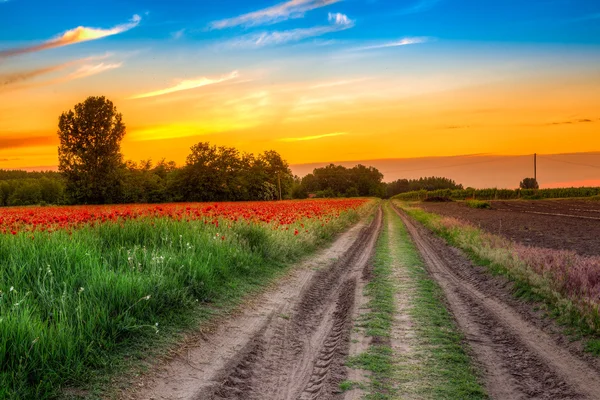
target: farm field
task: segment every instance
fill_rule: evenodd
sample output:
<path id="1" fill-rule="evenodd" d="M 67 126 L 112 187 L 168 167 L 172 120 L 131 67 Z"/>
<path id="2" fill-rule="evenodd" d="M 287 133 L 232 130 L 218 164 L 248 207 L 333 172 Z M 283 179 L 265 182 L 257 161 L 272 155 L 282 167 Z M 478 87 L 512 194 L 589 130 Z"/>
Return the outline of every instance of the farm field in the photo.
<path id="1" fill-rule="evenodd" d="M 491 233 L 500 235 L 523 244 L 546 248 L 574 251 L 582 255 L 600 255 L 600 202 L 591 200 L 569 200 L 503 201 L 489 201 L 492 209 L 477 209 L 471 208 L 460 202 L 442 203 L 418 203 L 420 207 L 426 211 L 449 217 L 457 218 L 471 223 Z"/>
<path id="2" fill-rule="evenodd" d="M 238 301 L 242 295 L 266 284 L 293 262 L 309 254 L 347 228 L 372 208 L 374 202 L 365 199 L 238 203 L 208 203 L 91 207 L 34 207 L 2 209 L 0 213 L 0 302 L 0 399 L 54 398 L 70 386 L 80 386 L 91 378 L 92 372 L 107 369 L 130 349 L 150 346 L 164 331 L 173 332 L 197 316 L 215 312 Z"/>

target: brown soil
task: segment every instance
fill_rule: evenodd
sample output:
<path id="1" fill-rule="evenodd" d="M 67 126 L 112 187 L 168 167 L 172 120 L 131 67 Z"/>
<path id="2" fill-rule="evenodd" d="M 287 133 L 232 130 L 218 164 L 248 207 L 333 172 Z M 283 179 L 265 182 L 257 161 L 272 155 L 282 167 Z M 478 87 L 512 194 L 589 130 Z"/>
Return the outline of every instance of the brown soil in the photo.
<path id="1" fill-rule="evenodd" d="M 380 209 L 373 222 L 367 226 L 358 227 L 345 234 L 327 251 L 323 252 L 311 261 L 314 268 L 315 260 L 320 269 L 300 268 L 296 274 L 257 301 L 254 307 L 222 324 L 203 342 L 196 345 L 139 384 L 144 387 L 135 393 L 125 393 L 122 398 L 145 399 L 188 399 L 192 400 L 215 399 L 343 399 L 338 386 L 347 376 L 347 368 L 343 365 L 349 349 L 357 287 L 362 287 L 360 280 L 371 256 L 382 222 L 382 214 Z"/>
<path id="2" fill-rule="evenodd" d="M 499 234 L 515 241 L 528 245 L 546 248 L 572 250 L 583 255 L 600 255 L 600 201 L 570 200 L 541 200 L 537 201 L 491 201 L 492 209 L 484 210 L 467 207 L 464 203 L 421 203 L 420 207 L 427 211 L 464 220 L 495 234 Z"/>
<path id="3" fill-rule="evenodd" d="M 500 278 L 494 277 L 473 266 L 461 252 L 448 246 L 440 239 L 434 236 L 422 226 L 398 211 L 416 245 L 421 253 L 430 273 L 443 289 L 448 305 L 482 369 L 488 391 L 492 398 L 501 399 L 597 399 L 600 392 L 600 370 L 597 362 L 586 359 L 564 343 L 564 337 L 552 332 L 552 323 L 540 321 L 529 306 L 518 302 L 510 296 L 506 283 Z"/>

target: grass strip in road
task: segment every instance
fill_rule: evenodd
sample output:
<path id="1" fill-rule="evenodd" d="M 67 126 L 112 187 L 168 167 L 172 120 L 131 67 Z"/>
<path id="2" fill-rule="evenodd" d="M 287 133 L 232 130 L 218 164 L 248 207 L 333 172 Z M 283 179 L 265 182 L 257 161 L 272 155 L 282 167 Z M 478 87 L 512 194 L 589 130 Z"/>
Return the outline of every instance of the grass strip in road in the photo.
<path id="1" fill-rule="evenodd" d="M 421 399 L 483 399 L 487 397 L 465 346 L 463 338 L 445 304 L 442 290 L 428 274 L 420 255 L 403 224 L 387 203 L 386 203 L 382 233 L 378 240 L 373 261 L 373 279 L 367 287 L 367 295 L 371 298 L 369 304 L 370 312 L 365 316 L 363 321 L 369 335 L 373 337 L 373 342 L 367 352 L 350 359 L 350 365 L 371 371 L 371 380 L 366 399 L 416 398 Z M 398 289 L 407 292 L 409 305 L 404 308 L 409 315 L 412 330 L 410 351 L 400 354 L 394 352 L 390 339 L 396 314 L 395 293 Z M 402 274 L 408 279 L 398 282 L 394 269 L 403 269 Z"/>
<path id="2" fill-rule="evenodd" d="M 503 276 L 513 282 L 513 293 L 516 297 L 535 303 L 536 307 L 542 306 L 548 315 L 565 328 L 564 333 L 570 336 L 572 340 L 583 340 L 585 350 L 600 357 L 600 312 L 594 288 L 597 279 L 598 257 L 583 257 L 571 252 L 524 246 L 455 219 L 428 212 L 404 202 L 394 202 L 409 215 L 452 245 L 463 250 L 475 265 L 484 267 L 493 274 Z"/>

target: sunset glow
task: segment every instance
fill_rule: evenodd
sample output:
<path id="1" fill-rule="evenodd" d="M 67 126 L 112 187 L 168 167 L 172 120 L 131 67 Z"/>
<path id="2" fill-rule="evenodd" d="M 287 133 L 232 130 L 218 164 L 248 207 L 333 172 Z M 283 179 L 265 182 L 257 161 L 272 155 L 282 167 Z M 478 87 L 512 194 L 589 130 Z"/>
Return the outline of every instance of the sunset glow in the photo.
<path id="1" fill-rule="evenodd" d="M 242 151 L 257 153 L 274 149 L 292 164 L 455 156 L 475 154 L 507 155 L 589 153 L 600 149 L 600 6 L 589 1 L 551 2 L 544 1 L 483 3 L 466 1 L 367 1 L 315 0 L 205 1 L 192 4 L 92 2 L 84 7 L 72 7 L 66 16 L 52 17 L 68 8 L 36 1 L 11 0 L 0 3 L 0 12 L 3 28 L 0 38 L 0 168 L 55 168 L 57 164 L 57 117 L 90 95 L 104 95 L 115 103 L 128 129 L 122 146 L 126 159 L 167 159 L 183 164 L 191 146 L 200 141 L 237 147 Z M 589 167 L 589 174 L 550 178 L 547 185 L 600 180 L 600 168 Z M 445 175 L 442 167 L 422 172 L 429 175 Z M 600 157 L 592 156 L 586 164 L 600 167 Z"/>

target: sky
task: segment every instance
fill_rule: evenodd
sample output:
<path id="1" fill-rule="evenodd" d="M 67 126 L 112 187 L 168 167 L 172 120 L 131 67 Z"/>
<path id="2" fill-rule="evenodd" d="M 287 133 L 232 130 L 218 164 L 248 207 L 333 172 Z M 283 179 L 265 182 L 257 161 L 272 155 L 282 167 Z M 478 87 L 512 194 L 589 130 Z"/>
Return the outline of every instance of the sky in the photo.
<path id="1" fill-rule="evenodd" d="M 128 129 L 121 148 L 127 159 L 173 160 L 182 165 L 192 145 L 203 140 L 255 153 L 271 149 L 279 152 L 300 173 L 310 166 L 334 162 L 385 162 L 386 180 L 415 173 L 426 175 L 451 175 L 457 171 L 446 160 L 458 157 L 466 169 L 466 183 L 510 185 L 511 181 L 493 178 L 519 165 L 517 155 L 541 154 L 559 160 L 544 184 L 548 186 L 600 181 L 600 49 L 600 2 L 593 0 L 288 0 L 210 0 L 144 1 L 89 0 L 83 1 L 0 0 L 0 168 L 57 168 L 57 117 L 91 95 L 104 95 L 115 103 Z M 486 163 L 486 168 L 470 163 L 473 157 L 500 157 L 504 161 Z M 426 158 L 427 169 L 419 165 Z"/>

